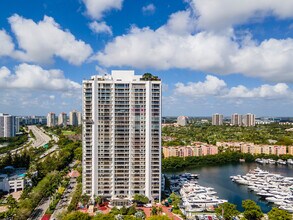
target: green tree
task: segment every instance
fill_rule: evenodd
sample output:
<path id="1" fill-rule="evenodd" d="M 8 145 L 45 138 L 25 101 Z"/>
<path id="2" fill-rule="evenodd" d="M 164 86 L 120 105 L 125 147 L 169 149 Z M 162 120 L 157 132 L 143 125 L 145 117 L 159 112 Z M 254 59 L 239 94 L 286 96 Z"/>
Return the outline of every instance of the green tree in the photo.
<path id="1" fill-rule="evenodd" d="M 101 205 L 102 203 L 102 197 L 101 196 L 97 196 L 95 199 L 96 204 Z"/>
<path id="2" fill-rule="evenodd" d="M 136 206 L 130 206 L 128 209 L 127 215 L 134 215 L 137 211 L 135 207 Z"/>
<path id="3" fill-rule="evenodd" d="M 15 200 L 16 199 L 11 196 L 13 195 L 9 195 L 6 200 L 9 207 L 9 209 L 13 209 L 17 207 L 17 201 Z"/>
<path id="4" fill-rule="evenodd" d="M 217 215 L 222 216 L 222 214 L 225 220 L 229 220 L 233 219 L 231 218 L 240 214 L 238 210 L 237 212 L 236 205 L 226 202 L 227 203 L 220 204 L 219 207 L 216 208 L 215 211 L 217 214 Z"/>
<path id="5" fill-rule="evenodd" d="M 263 216 L 263 214 L 260 208 L 254 201 L 250 200 L 244 200 L 242 203 L 242 207 L 243 207 L 245 211 L 243 213 L 244 217 L 248 220 L 257 220 L 262 218 Z"/>
<path id="6" fill-rule="evenodd" d="M 161 206 L 159 207 L 158 208 L 158 214 L 162 214 L 163 210 Z"/>
<path id="7" fill-rule="evenodd" d="M 81 211 L 75 211 L 73 212 L 72 212 L 68 214 L 65 216 L 64 217 L 62 220 L 91 220 L 91 218 L 88 214 L 80 212 Z"/>
<path id="8" fill-rule="evenodd" d="M 88 204 L 90 197 L 88 195 L 84 194 L 80 197 L 80 201 L 83 205 L 84 206 Z"/>
<path id="9" fill-rule="evenodd" d="M 153 206 L 151 210 L 151 215 L 157 215 L 158 213 L 157 207 Z"/>
<path id="10" fill-rule="evenodd" d="M 279 209 L 279 208 L 274 207 L 268 214 L 269 219 L 272 220 L 292 220 L 292 215 L 290 215 L 287 211 Z"/>
<path id="11" fill-rule="evenodd" d="M 172 193 L 170 196 L 171 201 L 172 200 L 171 204 L 173 205 L 173 208 L 178 209 L 180 201 L 180 197 L 173 192 Z"/>
<path id="12" fill-rule="evenodd" d="M 114 215 L 116 215 L 120 214 L 120 210 L 115 206 L 111 209 L 110 213 Z"/>
<path id="13" fill-rule="evenodd" d="M 145 204 L 149 202 L 149 201 L 148 197 L 145 196 L 140 194 L 136 194 L 133 196 L 133 200 L 137 202 Z"/>
<path id="14" fill-rule="evenodd" d="M 101 213 L 97 214 L 94 218 L 94 220 L 115 220 L 115 216 L 112 214 L 104 214 Z"/>
<path id="15" fill-rule="evenodd" d="M 120 210 L 120 214 L 125 215 L 127 215 L 128 210 L 124 205 Z"/>

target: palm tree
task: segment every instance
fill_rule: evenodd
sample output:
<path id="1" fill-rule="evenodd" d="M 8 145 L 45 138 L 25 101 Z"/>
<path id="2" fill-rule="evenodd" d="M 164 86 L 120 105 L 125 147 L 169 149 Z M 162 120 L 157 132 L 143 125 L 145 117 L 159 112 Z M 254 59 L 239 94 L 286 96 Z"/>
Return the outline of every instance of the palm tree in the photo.
<path id="1" fill-rule="evenodd" d="M 161 214 L 162 214 L 163 210 L 161 206 L 159 207 L 158 208 L 158 213 Z"/>
<path id="2" fill-rule="evenodd" d="M 156 207 L 154 205 L 151 210 L 151 215 L 157 215 L 158 211 Z"/>

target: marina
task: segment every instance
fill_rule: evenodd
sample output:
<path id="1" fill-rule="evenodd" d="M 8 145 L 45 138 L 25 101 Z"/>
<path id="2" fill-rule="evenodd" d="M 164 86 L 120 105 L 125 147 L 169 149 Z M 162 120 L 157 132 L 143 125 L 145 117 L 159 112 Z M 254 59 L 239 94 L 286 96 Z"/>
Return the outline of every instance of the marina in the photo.
<path id="1" fill-rule="evenodd" d="M 218 193 L 211 187 L 206 187 L 199 185 L 197 180 L 198 176 L 197 174 L 184 173 L 184 174 L 175 175 L 167 176 L 170 182 L 170 187 L 171 191 L 176 193 L 180 195 L 182 201 L 180 207 L 184 214 L 191 217 L 194 213 L 203 212 L 214 212 L 215 207 L 216 207 L 220 204 L 227 202 L 227 200 L 221 199 L 216 195 Z M 209 215 L 209 219 L 213 220 L 219 219 L 214 215 Z M 204 217 L 198 217 L 198 219 L 207 219 Z"/>
<path id="2" fill-rule="evenodd" d="M 246 185 L 240 184 L 236 184 L 230 180 L 230 176 L 244 175 L 250 171 L 258 167 L 258 166 L 262 169 L 266 170 L 269 172 L 289 177 L 293 177 L 293 167 L 288 165 L 261 164 L 255 163 L 243 163 L 239 164 L 231 164 L 222 166 L 218 166 L 195 168 L 187 169 L 180 171 L 170 171 L 165 173 L 168 178 L 174 175 L 180 175 L 185 173 L 189 173 L 198 174 L 198 179 L 194 179 L 198 185 L 206 187 L 210 187 L 214 189 L 218 197 L 236 205 L 238 210 L 242 212 L 243 210 L 242 205 L 242 201 L 249 199 L 254 201 L 260 206 L 262 211 L 266 213 L 270 211 L 273 205 L 273 203 L 267 201 L 253 191 L 250 190 Z M 178 187 L 175 183 L 173 190 L 179 194 L 180 189 Z"/>
<path id="3" fill-rule="evenodd" d="M 246 175 L 238 175 L 230 177 L 232 181 L 239 184 L 246 185 L 249 190 L 254 192 L 257 195 L 266 201 L 273 204 L 281 209 L 285 210 L 293 214 L 293 177 L 286 177 L 279 174 L 275 174 L 261 169 L 258 167 L 248 172 Z"/>

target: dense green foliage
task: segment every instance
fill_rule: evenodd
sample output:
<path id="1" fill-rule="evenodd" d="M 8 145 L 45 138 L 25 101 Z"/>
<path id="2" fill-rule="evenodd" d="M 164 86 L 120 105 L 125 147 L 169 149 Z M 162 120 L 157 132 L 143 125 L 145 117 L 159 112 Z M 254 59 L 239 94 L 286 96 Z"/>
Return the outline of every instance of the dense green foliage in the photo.
<path id="1" fill-rule="evenodd" d="M 70 131 L 75 134 L 81 134 L 82 132 L 82 127 L 80 126 L 75 126 L 67 125 L 66 127 L 60 126 L 50 127 L 44 126 L 45 130 L 51 133 L 60 136 L 58 135 L 63 135 L 65 133 L 66 135 L 66 131 Z"/>
<path id="2" fill-rule="evenodd" d="M 61 181 L 61 176 L 59 172 L 55 171 L 55 172 L 48 173 L 38 184 L 38 185 L 31 190 L 25 198 L 24 199 L 23 195 L 18 204 L 18 208 L 19 207 L 16 211 L 15 215 L 15 219 L 27 219 L 31 213 L 34 208 L 38 205 L 42 198 L 46 198 L 52 195 L 55 191 Z"/>
<path id="3" fill-rule="evenodd" d="M 223 214 L 224 219 L 227 220 L 233 220 L 231 219 L 235 216 L 238 216 L 240 214 L 238 210 L 237 212 L 236 205 L 226 202 L 227 203 L 220 204 L 215 210 L 215 211 L 218 216 L 222 216 Z"/>
<path id="4" fill-rule="evenodd" d="M 68 211 L 72 211 L 75 210 L 79 201 L 80 196 L 81 198 L 82 190 L 82 185 L 80 182 L 77 186 L 77 187 L 72 197 L 72 199 L 67 209 Z"/>
<path id="5" fill-rule="evenodd" d="M 257 220 L 262 218 L 263 216 L 263 214 L 260 207 L 253 201 L 251 200 L 245 200 L 243 201 L 242 202 L 242 207 L 244 208 L 244 212 L 243 213 L 244 217 L 248 220 Z"/>
<path id="6" fill-rule="evenodd" d="M 81 142 L 74 142 L 64 137 L 60 137 L 60 138 L 57 144 L 58 144 L 60 151 L 56 154 L 50 155 L 46 157 L 43 161 L 38 162 L 37 169 L 38 167 L 39 177 L 41 178 L 46 175 L 46 173 L 56 170 L 60 171 L 64 169 L 68 168 L 68 166 L 72 161 L 75 157 L 75 153 L 76 149 L 81 148 Z"/>
<path id="7" fill-rule="evenodd" d="M 63 220 L 91 220 L 91 218 L 88 214 L 77 211 L 73 211 L 75 212 L 72 212 L 66 215 L 61 219 Z"/>
<path id="8" fill-rule="evenodd" d="M 268 214 L 269 220 L 292 220 L 292 217 L 287 211 L 279 209 L 275 207 L 273 207 L 271 211 Z"/>
<path id="9" fill-rule="evenodd" d="M 133 200 L 138 203 L 142 203 L 145 204 L 149 202 L 149 199 L 145 196 L 140 194 L 136 194 L 133 196 Z"/>
<path id="10" fill-rule="evenodd" d="M 287 131 L 285 130 L 291 127 L 288 125 L 281 125 L 277 124 L 262 125 L 258 125 L 254 127 L 242 127 L 226 125 L 220 126 L 212 126 L 209 124 L 193 124 L 186 126 L 182 127 L 178 127 L 168 126 L 162 128 L 162 136 L 164 137 L 168 136 L 173 138 L 174 140 L 167 141 L 163 141 L 163 146 L 172 146 L 189 145 L 195 141 L 205 142 L 210 144 L 214 144 L 219 141 L 235 141 L 252 142 L 256 144 L 269 144 L 268 140 L 278 140 L 277 144 L 284 145 L 291 145 L 293 142 L 293 132 Z"/>
<path id="11" fill-rule="evenodd" d="M 12 150 L 20 147 L 28 141 L 28 137 L 27 133 L 24 133 L 24 134 L 17 136 L 9 138 L 0 138 L 0 144 L 8 143 L 7 144 L 9 145 L 0 148 L 0 154 L 6 153 Z"/>
<path id="12" fill-rule="evenodd" d="M 199 167 L 203 166 L 222 165 L 232 163 L 239 163 L 239 159 L 245 159 L 246 162 L 253 162 L 255 158 L 254 157 L 254 156 L 250 154 L 246 154 L 238 152 L 223 152 L 225 153 L 220 153 L 216 155 L 198 156 L 200 157 L 193 156 L 182 158 L 184 157 L 174 157 L 164 158 L 162 161 L 162 168 L 163 170 L 170 169 L 182 169 L 190 167 Z"/>

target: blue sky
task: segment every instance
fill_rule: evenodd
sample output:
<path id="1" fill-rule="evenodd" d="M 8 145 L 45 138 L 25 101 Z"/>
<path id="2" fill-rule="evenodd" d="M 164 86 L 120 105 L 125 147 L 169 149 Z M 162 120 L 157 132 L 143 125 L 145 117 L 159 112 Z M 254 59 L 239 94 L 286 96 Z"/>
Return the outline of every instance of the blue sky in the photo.
<path id="1" fill-rule="evenodd" d="M 163 115 L 208 116 L 217 112 L 227 115 L 234 113 L 254 113 L 258 116 L 293 116 L 293 61 L 293 0 L 287 0 L 281 4 L 275 0 L 174 0 L 164 1 L 156 0 L 146 1 L 124 0 L 32 0 L 28 1 L 2 0 L 0 10 L 0 111 L 18 115 L 46 115 L 50 110 L 59 113 L 81 108 L 81 81 L 95 74 L 109 72 L 113 69 L 134 69 L 138 75 L 150 71 L 163 80 Z"/>

